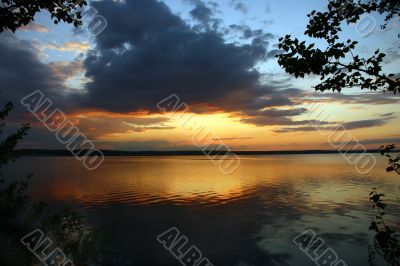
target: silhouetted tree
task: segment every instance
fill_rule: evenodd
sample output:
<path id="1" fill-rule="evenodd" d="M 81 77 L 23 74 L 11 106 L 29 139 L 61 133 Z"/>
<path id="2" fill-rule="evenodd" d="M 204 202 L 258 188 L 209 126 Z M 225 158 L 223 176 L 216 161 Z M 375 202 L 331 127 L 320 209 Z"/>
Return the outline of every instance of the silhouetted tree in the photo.
<path id="1" fill-rule="evenodd" d="M 52 20 L 57 24 L 61 21 L 74 24 L 74 26 L 78 26 L 82 24 L 82 16 L 79 9 L 88 4 L 85 0 L 12 0 L 1 0 L 0 9 L 0 33 L 8 29 L 14 32 L 19 28 L 28 24 L 33 21 L 36 13 L 42 10 L 47 10 L 51 15 Z"/>
<path id="2" fill-rule="evenodd" d="M 94 230 L 87 225 L 83 216 L 69 208 L 56 213 L 48 213 L 45 202 L 35 202 L 29 197 L 28 192 L 29 181 L 33 175 L 29 175 L 21 181 L 14 177 L 4 177 L 4 168 L 9 164 L 15 161 L 18 157 L 15 149 L 18 143 L 27 133 L 30 127 L 28 124 L 23 124 L 16 132 L 4 138 L 0 143 L 0 265 L 4 266 L 25 265 L 37 265 L 38 259 L 32 254 L 20 243 L 20 239 L 35 229 L 40 229 L 49 235 L 55 246 L 60 247 L 67 256 L 77 265 L 88 265 L 92 263 L 99 263 L 103 260 L 101 255 L 106 241 L 110 239 L 108 230 Z M 13 108 L 12 103 L 7 103 L 4 108 L 0 110 L 0 136 L 5 128 L 5 119 Z"/>
<path id="3" fill-rule="evenodd" d="M 328 11 L 322 12 L 313 11 L 307 16 L 310 18 L 305 35 L 312 38 L 325 41 L 325 45 L 318 47 L 314 44 L 310 44 L 288 35 L 279 39 L 279 47 L 283 52 L 277 56 L 279 64 L 284 68 L 286 72 L 295 76 L 303 78 L 307 75 L 319 75 L 321 82 L 314 87 L 318 91 L 330 90 L 339 92 L 343 89 L 357 87 L 364 89 L 389 91 L 395 93 L 400 92 L 400 78 L 395 76 L 395 74 L 387 74 L 382 72 L 382 65 L 385 54 L 378 49 L 368 58 L 364 58 L 357 54 L 355 50 L 358 42 L 350 39 L 342 42 L 339 37 L 343 24 L 347 24 L 356 23 L 363 14 L 377 12 L 385 16 L 385 22 L 381 27 L 386 29 L 389 20 L 395 16 L 400 15 L 400 1 L 396 0 L 374 0 L 364 1 L 342 0 L 330 0 L 328 4 Z"/>
<path id="4" fill-rule="evenodd" d="M 21 128 L 1 141 L 0 146 L 0 265 L 12 265 L 15 259 L 14 251 L 18 250 L 18 244 L 17 236 L 26 233 L 29 228 L 26 224 L 28 222 L 23 218 L 21 218 L 21 212 L 26 211 L 29 200 L 27 193 L 28 182 L 26 181 L 32 176 L 27 176 L 26 180 L 20 181 L 14 181 L 6 180 L 3 174 L 4 167 L 16 160 L 17 156 L 14 150 L 19 140 L 21 140 L 26 134 L 29 129 L 29 125 L 22 125 Z M 3 131 L 5 126 L 5 119 L 14 106 L 8 102 L 0 112 L 0 135 Z M 28 265 L 30 256 L 24 256 L 23 262 Z M 39 208 L 32 208 L 32 210 L 40 211 Z"/>

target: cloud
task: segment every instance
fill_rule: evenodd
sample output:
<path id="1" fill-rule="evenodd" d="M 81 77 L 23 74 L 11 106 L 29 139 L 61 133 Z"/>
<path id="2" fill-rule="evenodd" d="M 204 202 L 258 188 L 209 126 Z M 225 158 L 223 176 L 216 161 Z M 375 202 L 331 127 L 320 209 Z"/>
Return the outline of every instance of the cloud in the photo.
<path id="1" fill-rule="evenodd" d="M 311 126 L 302 126 L 300 127 L 285 127 L 274 129 L 273 132 L 278 133 L 286 133 L 299 132 L 316 131 L 318 130 L 315 127 Z"/>
<path id="2" fill-rule="evenodd" d="M 47 33 L 51 30 L 49 28 L 43 25 L 35 23 L 30 23 L 20 28 L 19 30 L 24 31 L 35 31 L 41 33 Z"/>
<path id="3" fill-rule="evenodd" d="M 134 124 L 126 124 L 129 125 L 131 127 L 131 131 L 136 132 L 143 132 L 151 130 L 165 130 L 174 129 L 174 127 L 168 126 L 138 126 Z"/>
<path id="4" fill-rule="evenodd" d="M 383 117 L 392 117 L 397 113 L 393 112 L 391 112 L 389 113 L 381 114 L 378 116 Z"/>
<path id="5" fill-rule="evenodd" d="M 242 2 L 238 0 L 231 0 L 230 5 L 235 10 L 240 12 L 244 14 L 247 14 L 248 13 L 248 9 L 247 5 Z"/>
<path id="6" fill-rule="evenodd" d="M 230 30 L 235 31 L 242 33 L 241 39 L 248 40 L 246 39 L 251 39 L 256 42 L 262 42 L 266 44 L 264 45 L 269 45 L 269 41 L 275 38 L 276 37 L 274 34 L 265 32 L 261 29 L 254 30 L 249 27 L 248 25 L 236 24 L 231 24 L 229 27 Z"/>
<path id="7" fill-rule="evenodd" d="M 85 70 L 83 64 L 81 57 L 77 57 L 74 61 L 68 62 L 54 62 L 47 64 L 42 62 L 39 57 L 40 53 L 35 45 L 26 41 L 17 39 L 13 34 L 6 32 L 0 34 L 0 57 L 2 60 L 0 67 L 0 102 L 13 101 L 15 108 L 13 112 L 13 116 L 20 121 L 26 122 L 26 117 L 29 113 L 28 110 L 19 104 L 22 98 L 37 90 L 43 92 L 44 96 L 52 101 L 54 107 L 60 108 L 66 113 L 73 112 L 82 107 L 78 105 L 74 98 L 68 97 L 71 91 L 77 91 L 66 86 L 66 82 L 78 75 L 83 74 Z"/>
<path id="8" fill-rule="evenodd" d="M 239 2 L 234 5 L 234 9 L 243 13 L 243 14 L 247 14 L 248 12 L 248 8 L 244 3 L 240 2 Z"/>
<path id="9" fill-rule="evenodd" d="M 0 91 L 1 89 L 0 98 L 4 101 L 2 102 L 12 100 L 17 107 L 21 99 L 33 91 L 38 90 L 44 91 L 48 97 L 52 99 L 61 98 L 61 94 L 66 90 L 62 80 L 60 80 L 58 76 L 54 74 L 52 67 L 41 62 L 37 55 L 37 51 L 30 43 L 16 39 L 14 35 L 5 32 L 0 35 L 0 57 L 2 62 L 0 65 Z"/>
<path id="10" fill-rule="evenodd" d="M 389 93 L 375 92 L 366 92 L 353 94 L 335 93 L 325 93 L 321 93 L 313 94 L 312 97 L 305 101 L 313 103 L 336 103 L 349 104 L 353 104 L 370 105 L 368 104 L 376 105 L 380 105 L 393 104 L 400 103 L 400 95 L 394 95 Z"/>
<path id="11" fill-rule="evenodd" d="M 206 6 L 204 3 L 200 2 L 199 2 L 194 9 L 191 10 L 190 13 L 193 18 L 205 24 L 207 24 L 212 19 L 213 13 L 212 9 Z"/>
<path id="12" fill-rule="evenodd" d="M 372 127 L 381 126 L 385 124 L 386 124 L 388 119 L 365 119 L 367 120 L 362 120 L 349 122 L 343 123 L 343 126 L 348 130 L 364 128 L 368 128 Z"/>
<path id="13" fill-rule="evenodd" d="M 395 117 L 393 116 L 385 116 L 385 118 L 377 119 L 370 119 L 354 121 L 346 122 L 338 123 L 340 122 L 328 122 L 320 123 L 320 121 L 310 121 L 307 123 L 308 125 L 297 127 L 284 127 L 272 130 L 276 133 L 287 133 L 296 132 L 319 131 L 335 131 L 344 129 L 345 130 L 353 130 L 358 129 L 375 127 L 382 126 L 386 124 Z M 332 126 L 320 126 L 322 125 L 326 125 L 328 124 L 335 124 Z M 319 126 L 312 126 L 317 125 Z"/>
<path id="14" fill-rule="evenodd" d="M 270 108 L 272 109 L 268 109 L 261 111 L 257 112 L 258 115 L 268 116 L 272 117 L 276 117 L 287 116 L 285 117 L 292 116 L 297 116 L 307 112 L 307 109 L 303 108 L 291 109 L 282 109 Z"/>
<path id="15" fill-rule="evenodd" d="M 60 45 L 52 43 L 50 44 L 43 44 L 38 47 L 40 51 L 41 50 L 48 49 L 55 50 L 63 52 L 72 52 L 70 51 L 77 52 L 86 52 L 90 47 L 88 43 L 84 42 L 66 42 Z"/>
<path id="16" fill-rule="evenodd" d="M 168 126 L 169 119 L 165 117 L 155 116 L 148 116 L 144 114 L 120 114 L 100 112 L 89 112 L 87 113 L 77 113 L 68 115 L 68 119 L 78 125 L 80 130 L 92 139 L 98 139 L 110 135 L 117 134 L 136 133 L 154 130 L 161 130 L 172 129 L 175 127 Z"/>
<path id="17" fill-rule="evenodd" d="M 263 123 L 288 124 L 282 119 L 268 120 L 263 113 L 257 114 L 257 110 L 293 105 L 292 98 L 304 94 L 300 89 L 288 89 L 285 81 L 265 81 L 262 74 L 255 68 L 258 64 L 266 61 L 271 53 L 268 49 L 269 41 L 275 36 L 262 30 L 253 30 L 246 26 L 235 28 L 243 31 L 243 37 L 251 41 L 243 44 L 227 42 L 223 33 L 208 27 L 199 29 L 190 25 L 172 12 L 164 3 L 153 0 L 144 1 L 134 0 L 125 2 L 105 1 L 93 3 L 94 7 L 109 21 L 108 28 L 96 40 L 96 46 L 91 48 L 88 43 L 76 42 L 68 42 L 61 44 L 47 44 L 34 47 L 14 38 L 15 45 L 11 42 L 2 42 L 4 47 L 0 53 L 4 53 L 10 67 L 0 69 L 0 77 L 3 77 L 5 87 L 22 89 L 2 96 L 18 101 L 33 90 L 40 89 L 50 98 L 67 113 L 78 111 L 85 112 L 94 110 L 113 113 L 159 112 L 156 106 L 158 102 L 174 93 L 178 94 L 184 102 L 190 106 L 192 111 L 202 113 L 220 111 L 238 113 L 259 125 Z M 41 63 L 36 54 L 38 49 L 52 49 L 60 51 L 75 51 L 86 52 L 85 60 L 81 57 L 71 62 L 55 62 L 48 64 Z M 216 4 L 194 1 L 196 10 L 204 6 L 208 8 L 204 13 L 193 12 L 198 18 L 203 20 L 214 19 L 210 10 L 216 8 Z M 67 82 L 84 72 L 87 83 L 82 91 L 67 88 Z M 157 126 L 149 126 L 143 130 L 160 128 Z M 253 119 L 249 117 L 258 115 L 264 117 Z M 132 127 L 136 132 L 143 129 Z"/>
<path id="18" fill-rule="evenodd" d="M 270 58 L 274 58 L 278 55 L 281 54 L 283 50 L 275 49 L 268 51 L 267 57 L 268 59 Z"/>
<path id="19" fill-rule="evenodd" d="M 252 30 L 248 25 L 231 25 L 229 29 L 240 33 L 244 43 L 229 43 L 221 32 L 211 27 L 198 28 L 191 26 L 177 15 L 173 14 L 166 4 L 153 0 L 144 1 L 134 0 L 124 2 L 110 1 L 93 2 L 94 7 L 108 20 L 108 27 L 96 40 L 96 46 L 90 47 L 88 43 L 69 42 L 58 45 L 49 43 L 45 47 L 61 51 L 77 51 L 86 52 L 86 58 L 73 61 L 44 64 L 20 41 L 16 47 L 7 47 L 1 51 L 11 54 L 19 53 L 20 59 L 7 61 L 16 69 L 12 73 L 19 77 L 13 79 L 4 67 L 0 72 L 9 86 L 25 87 L 29 84 L 41 83 L 30 87 L 36 87 L 49 92 L 51 96 L 66 107 L 66 112 L 95 110 L 112 113 L 159 112 L 156 106 L 159 101 L 175 93 L 196 112 L 209 112 L 222 111 L 240 115 L 240 122 L 262 126 L 274 125 L 287 126 L 298 126 L 298 130 L 312 130 L 306 127 L 310 121 L 295 118 L 307 111 L 296 106 L 307 102 L 304 91 L 290 87 L 288 81 L 280 80 L 274 81 L 267 78 L 257 70 L 257 66 L 280 52 L 276 49 L 269 50 L 269 42 L 276 36 L 261 29 Z M 400 102 L 397 96 L 372 93 L 346 95 L 342 94 L 325 94 L 316 96 L 315 101 L 320 102 L 358 104 L 387 104 Z M 207 23 L 213 20 L 216 6 L 198 1 L 191 1 L 195 6 L 191 11 L 191 15 L 200 22 Z M 82 92 L 76 93 L 66 88 L 65 82 L 80 73 L 86 73 L 87 84 Z M 346 125 L 350 128 L 370 127 L 379 124 L 378 119 L 351 122 Z M 129 125 L 133 131 L 164 129 L 169 126 L 149 125 L 140 127 L 133 123 L 124 125 L 124 131 Z M 22 57 L 27 57 L 30 68 L 43 71 L 32 76 L 26 75 L 20 62 L 25 61 Z M 26 78 L 27 84 L 16 84 Z M 292 128 L 279 129 L 283 131 L 297 130 Z"/>
<path id="20" fill-rule="evenodd" d="M 53 71 L 54 75 L 55 75 L 61 80 L 65 83 L 65 82 L 74 77 L 80 74 L 84 73 L 85 70 L 83 66 L 83 61 L 82 61 L 78 58 L 73 61 L 62 61 L 52 62 L 48 64 Z"/>
<path id="21" fill-rule="evenodd" d="M 223 30 L 221 27 L 222 23 L 222 20 L 214 16 L 218 9 L 218 4 L 214 2 L 207 2 L 208 6 L 204 3 L 201 1 L 193 1 L 195 4 L 195 8 L 194 8 L 189 12 L 193 19 L 201 23 L 195 26 L 192 28 L 199 31 L 212 29 L 217 31 L 219 30 Z"/>
<path id="22" fill-rule="evenodd" d="M 257 110 L 255 111 L 245 113 L 250 117 L 241 118 L 243 119 L 239 120 L 243 123 L 252 124 L 259 126 L 282 125 L 301 125 L 309 123 L 311 121 L 303 121 L 305 120 L 296 121 L 291 118 L 302 114 L 308 111 L 304 108 L 285 109 L 281 109 L 271 108 L 260 111 Z"/>
<path id="23" fill-rule="evenodd" d="M 271 11 L 271 9 L 268 2 L 267 4 L 266 2 L 265 13 L 270 13 Z"/>
<path id="24" fill-rule="evenodd" d="M 257 126 L 261 126 L 280 125 L 291 125 L 304 124 L 308 122 L 300 121 L 293 121 L 292 119 L 285 117 L 271 117 L 257 116 L 255 117 L 247 118 L 239 120 L 243 123 L 252 124 Z"/>
<path id="25" fill-rule="evenodd" d="M 87 113 L 79 113 L 67 114 L 67 119 L 77 126 L 82 133 L 91 140 L 95 142 L 96 147 L 104 149 L 131 150 L 148 150 L 167 149 L 174 146 L 164 140 L 150 140 L 132 141 L 128 138 L 136 138 L 143 132 L 158 130 L 165 130 L 174 128 L 168 125 L 169 119 L 165 117 L 155 116 L 150 116 L 135 114 L 116 114 L 108 113 L 91 112 Z M 54 149 L 65 149 L 65 145 L 61 144 L 56 138 L 54 134 L 39 124 L 36 120 L 31 120 L 32 129 L 29 132 L 28 136 L 23 140 L 19 148 L 31 148 Z M 121 137 L 126 139 L 121 141 Z M 27 123 L 27 120 L 22 121 Z"/>
<path id="26" fill-rule="evenodd" d="M 291 97 L 301 95 L 303 91 L 296 89 L 288 89 L 282 82 L 260 83 L 262 76 L 255 68 L 258 63 L 266 61 L 267 51 L 266 42 L 256 41 L 242 45 L 226 42 L 223 35 L 209 28 L 199 31 L 189 25 L 171 12 L 162 2 L 150 1 L 130 1 L 125 4 L 113 2 L 98 2 L 98 9 L 111 23 L 105 32 L 97 38 L 96 48 L 88 49 L 85 61 L 82 56 L 71 62 L 61 62 L 43 63 L 38 56 L 40 50 L 45 48 L 61 51 L 86 51 L 89 47 L 88 43 L 70 42 L 39 47 L 17 39 L 12 35 L 3 32 L 0 41 L 0 55 L 4 64 L 0 67 L 1 88 L 3 92 L 0 96 L 3 101 L 11 100 L 16 104 L 18 121 L 33 121 L 27 118 L 28 111 L 18 104 L 21 99 L 33 91 L 39 89 L 59 108 L 91 139 L 96 140 L 118 136 L 127 136 L 149 131 L 174 129 L 162 118 L 142 120 L 135 112 L 154 113 L 159 111 L 156 106 L 158 102 L 173 93 L 177 93 L 183 101 L 200 112 L 222 111 L 245 114 L 256 114 L 257 110 L 292 105 Z M 85 90 L 74 90 L 67 87 L 66 83 L 74 77 L 86 72 L 89 81 Z M 50 140 L 46 146 L 43 140 L 44 133 L 33 133 L 30 142 L 43 147 L 56 147 Z M 259 30 L 252 32 L 252 39 L 267 38 L 271 36 Z M 35 123 L 35 132 L 42 128 Z M 130 19 L 132 14 L 136 14 L 134 20 Z M 94 110 L 102 115 L 94 115 Z"/>
<path id="27" fill-rule="evenodd" d="M 225 138 L 216 138 L 212 140 L 216 140 L 229 141 L 234 140 L 244 140 L 253 139 L 253 137 L 227 137 Z"/>
<path id="28" fill-rule="evenodd" d="M 390 48 L 389 48 L 385 51 L 386 55 L 384 59 L 384 63 L 387 64 L 394 62 L 400 59 L 400 54 L 398 44 L 397 42 L 394 42 Z"/>
<path id="29" fill-rule="evenodd" d="M 93 2 L 94 7 L 108 20 L 108 28 L 97 39 L 97 48 L 88 51 L 84 64 L 87 76 L 92 81 L 87 84 L 86 93 L 75 98 L 84 107 L 113 112 L 134 112 L 140 110 L 157 111 L 156 103 L 174 93 L 178 94 L 184 102 L 191 106 L 207 106 L 230 112 L 239 112 L 267 106 L 279 106 L 292 103 L 287 99 L 282 99 L 280 90 L 276 85 L 260 84 L 261 74 L 254 67 L 267 59 L 267 48 L 264 42 L 256 40 L 248 44 L 227 43 L 222 34 L 211 29 L 196 30 L 171 11 L 164 3 L 152 0 L 144 1 L 134 0 L 123 3 L 107 1 Z"/>

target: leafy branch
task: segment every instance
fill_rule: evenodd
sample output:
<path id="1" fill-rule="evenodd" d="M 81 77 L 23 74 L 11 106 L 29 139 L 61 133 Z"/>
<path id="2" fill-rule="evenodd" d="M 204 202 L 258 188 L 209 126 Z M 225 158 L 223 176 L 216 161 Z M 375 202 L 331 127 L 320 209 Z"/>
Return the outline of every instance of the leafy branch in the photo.
<path id="1" fill-rule="evenodd" d="M 371 223 L 369 230 L 375 231 L 374 241 L 374 245 L 376 252 L 385 258 L 386 261 L 391 265 L 396 266 L 400 265 L 400 237 L 398 233 L 393 229 L 391 227 L 387 226 L 384 220 L 385 211 L 384 211 L 387 206 L 381 199 L 385 195 L 377 192 L 377 188 L 373 188 L 373 189 L 370 193 L 370 199 L 373 203 L 373 208 L 377 210 L 377 214 L 374 219 Z"/>
<path id="2" fill-rule="evenodd" d="M 82 16 L 78 8 L 82 8 L 83 6 L 87 5 L 87 1 L 83 0 L 10 0 L 1 0 L 0 9 L 0 33 L 6 30 L 10 30 L 14 32 L 19 28 L 28 24 L 33 21 L 36 14 L 42 10 L 47 10 L 50 14 L 55 24 L 57 24 L 62 21 L 73 24 L 74 26 L 78 26 L 82 24 Z"/>
<path id="3" fill-rule="evenodd" d="M 396 155 L 392 155 L 393 152 L 396 148 L 395 144 L 390 144 L 392 145 L 381 146 L 380 148 L 381 154 L 387 157 L 388 159 L 389 167 L 386 168 L 386 171 L 389 172 L 395 171 L 398 174 L 400 174 L 400 153 L 399 153 Z"/>
<path id="4" fill-rule="evenodd" d="M 342 30 L 341 26 L 343 21 L 348 24 L 357 22 L 362 14 L 366 13 L 377 12 L 381 14 L 386 14 L 386 22 L 395 16 L 400 14 L 400 1 L 370 1 L 366 3 L 361 3 L 361 1 L 354 2 L 350 0 L 330 0 L 328 6 L 328 12 L 321 12 L 313 11 L 307 16 L 311 19 L 304 34 L 309 37 L 326 41 L 325 48 L 318 48 L 313 44 L 307 45 L 305 41 L 301 41 L 297 38 L 287 35 L 279 39 L 279 47 L 283 52 L 277 56 L 279 64 L 284 68 L 286 72 L 298 78 L 303 78 L 307 75 L 316 75 L 320 76 L 320 83 L 314 87 L 319 91 L 331 90 L 340 92 L 344 88 L 349 88 L 358 87 L 362 89 L 389 91 L 395 94 L 400 92 L 400 78 L 392 73 L 387 74 L 382 72 L 382 64 L 386 54 L 381 53 L 378 48 L 373 55 L 368 58 L 363 58 L 355 53 L 355 49 L 358 43 L 349 39 L 344 42 L 339 41 L 339 34 Z M 382 27 L 386 27 L 385 23 Z"/>

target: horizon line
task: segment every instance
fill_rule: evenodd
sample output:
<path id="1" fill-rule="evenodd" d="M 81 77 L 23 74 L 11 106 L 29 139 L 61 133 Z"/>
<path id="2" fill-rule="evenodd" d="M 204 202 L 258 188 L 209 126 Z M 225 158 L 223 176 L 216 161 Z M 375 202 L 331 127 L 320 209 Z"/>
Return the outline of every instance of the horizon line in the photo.
<path id="1" fill-rule="evenodd" d="M 230 151 L 226 150 L 213 152 L 208 150 L 204 151 L 200 150 L 152 150 L 132 151 L 116 150 L 100 149 L 104 156 L 179 156 L 200 155 L 204 155 L 205 152 L 211 155 L 218 155 L 218 153 L 229 152 L 238 155 L 279 155 L 302 154 L 330 154 L 353 153 L 381 153 L 381 150 L 377 149 L 359 150 L 355 150 L 344 152 L 337 150 L 314 149 L 300 150 L 265 150 L 245 151 L 247 150 L 239 151 Z M 19 149 L 15 152 L 21 156 L 74 156 L 69 150 L 63 149 Z M 77 150 L 76 153 L 85 153 L 89 150 Z M 392 152 L 400 152 L 398 149 Z"/>

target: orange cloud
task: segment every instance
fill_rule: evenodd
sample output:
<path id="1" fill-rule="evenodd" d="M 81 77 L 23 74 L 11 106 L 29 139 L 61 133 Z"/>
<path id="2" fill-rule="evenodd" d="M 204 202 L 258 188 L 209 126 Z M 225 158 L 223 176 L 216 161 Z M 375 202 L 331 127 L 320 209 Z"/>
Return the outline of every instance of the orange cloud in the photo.
<path id="1" fill-rule="evenodd" d="M 84 42 L 65 42 L 64 44 L 58 45 L 53 43 L 49 44 L 45 44 L 39 47 L 41 51 L 42 50 L 47 49 L 55 50 L 63 52 L 87 52 L 85 51 L 89 50 L 90 46 L 88 43 Z"/>
<path id="2" fill-rule="evenodd" d="M 159 130 L 172 129 L 175 127 L 168 125 L 169 119 L 165 117 L 151 115 L 131 114 L 118 114 L 103 112 L 84 112 L 80 113 L 76 113 L 68 115 L 68 119 L 74 122 L 74 124 L 79 125 L 79 129 L 90 137 L 96 139 L 112 135 L 129 134 L 137 133 L 154 130 Z"/>
<path id="3" fill-rule="evenodd" d="M 20 28 L 20 30 L 25 31 L 35 31 L 41 33 L 46 33 L 50 31 L 50 29 L 43 25 L 34 23 L 30 23 L 30 24 L 24 26 Z"/>

